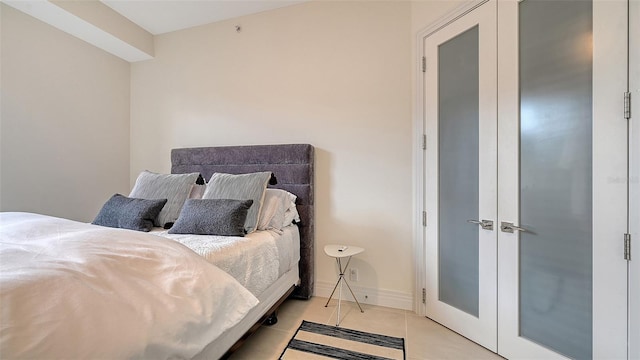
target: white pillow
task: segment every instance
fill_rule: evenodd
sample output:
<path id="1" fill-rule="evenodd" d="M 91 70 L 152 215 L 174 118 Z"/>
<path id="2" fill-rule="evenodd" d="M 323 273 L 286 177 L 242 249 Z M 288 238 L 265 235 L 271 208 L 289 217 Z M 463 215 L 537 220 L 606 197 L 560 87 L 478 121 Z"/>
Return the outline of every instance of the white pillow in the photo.
<path id="1" fill-rule="evenodd" d="M 292 224 L 294 221 L 299 222 L 300 220 L 299 214 L 296 207 L 295 202 L 297 198 L 296 195 L 286 192 L 289 196 L 289 201 L 284 214 L 284 217 L 282 226 L 283 228 Z"/>
<path id="2" fill-rule="evenodd" d="M 272 230 L 270 229 L 280 230 L 284 222 L 284 216 L 290 201 L 290 193 L 284 190 L 267 188 L 265 192 L 265 196 L 262 209 L 258 221 L 258 230 Z"/>
<path id="3" fill-rule="evenodd" d="M 206 184 L 201 184 L 203 185 L 197 184 L 193 184 L 189 194 L 188 199 L 202 199 L 204 193 L 206 189 Z"/>
<path id="4" fill-rule="evenodd" d="M 271 177 L 271 172 L 256 172 L 258 173 L 241 174 L 237 175 L 220 173 L 214 173 L 208 183 L 202 199 L 222 199 L 245 200 L 253 200 L 253 204 L 250 208 L 248 212 L 245 224 L 245 232 L 250 233 L 256 230 L 259 216 L 263 203 L 265 190 L 268 182 Z"/>

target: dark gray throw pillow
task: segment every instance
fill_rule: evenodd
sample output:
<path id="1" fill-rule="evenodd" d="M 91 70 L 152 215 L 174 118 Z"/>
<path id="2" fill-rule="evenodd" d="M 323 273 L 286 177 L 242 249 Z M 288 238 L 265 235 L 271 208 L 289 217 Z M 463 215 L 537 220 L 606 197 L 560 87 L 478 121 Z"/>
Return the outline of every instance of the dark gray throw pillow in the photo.
<path id="1" fill-rule="evenodd" d="M 115 194 L 106 202 L 92 223 L 92 224 L 110 227 L 128 229 L 149 232 L 153 227 L 154 221 L 167 201 L 167 199 L 148 200 L 147 199 L 131 198 L 119 194 Z"/>
<path id="2" fill-rule="evenodd" d="M 214 173 L 207 184 L 207 188 L 202 197 L 204 199 L 226 199 L 245 200 L 249 199 L 253 200 L 253 206 L 249 209 L 245 223 L 245 229 L 248 234 L 256 230 L 259 216 L 262 206 L 265 190 L 272 173 L 270 172 L 256 172 L 258 173 L 236 174 Z"/>
<path id="3" fill-rule="evenodd" d="M 220 235 L 223 236 L 244 236 L 245 233 L 244 226 L 248 211 L 254 200 L 212 199 L 187 199 L 178 219 L 168 232 L 172 234 Z"/>

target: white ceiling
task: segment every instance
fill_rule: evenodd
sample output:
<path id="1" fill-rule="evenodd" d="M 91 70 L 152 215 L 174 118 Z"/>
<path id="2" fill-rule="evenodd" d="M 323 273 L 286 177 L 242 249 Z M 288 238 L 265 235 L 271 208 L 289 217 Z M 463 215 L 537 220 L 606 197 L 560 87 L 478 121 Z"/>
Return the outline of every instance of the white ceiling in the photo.
<path id="1" fill-rule="evenodd" d="M 298 4 L 310 0 L 255 0 L 249 1 L 239 0 L 108 0 L 100 0 L 106 5 L 154 35 L 160 34 L 232 18 Z"/>

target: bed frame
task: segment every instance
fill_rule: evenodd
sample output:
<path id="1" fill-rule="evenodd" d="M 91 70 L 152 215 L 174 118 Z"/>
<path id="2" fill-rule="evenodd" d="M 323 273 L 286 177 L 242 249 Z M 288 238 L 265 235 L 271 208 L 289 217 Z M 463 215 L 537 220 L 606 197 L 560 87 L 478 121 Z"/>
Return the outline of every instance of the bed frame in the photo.
<path id="1" fill-rule="evenodd" d="M 268 186 L 289 191 L 297 196 L 296 204 L 301 220 L 298 225 L 300 233 L 300 260 L 299 265 L 300 285 L 295 288 L 293 296 L 297 298 L 308 299 L 312 296 L 314 287 L 314 147 L 308 144 L 286 144 L 282 145 L 266 145 L 188 148 L 175 149 L 171 150 L 172 173 L 183 173 L 198 172 L 208 181 L 215 172 L 236 174 L 265 171 L 273 172 L 277 180 L 277 184 Z"/>

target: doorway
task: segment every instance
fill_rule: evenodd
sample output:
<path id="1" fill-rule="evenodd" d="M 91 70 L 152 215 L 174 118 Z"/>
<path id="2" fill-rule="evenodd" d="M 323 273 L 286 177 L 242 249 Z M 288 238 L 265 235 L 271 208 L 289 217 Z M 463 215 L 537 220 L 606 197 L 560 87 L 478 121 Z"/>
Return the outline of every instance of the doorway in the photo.
<path id="1" fill-rule="evenodd" d="M 560 358 L 627 357 L 627 261 L 623 256 L 628 217 L 628 192 L 625 180 L 628 176 L 627 124 L 620 109 L 620 98 L 627 89 L 627 3 L 588 1 L 490 1 L 478 3 L 453 21 L 424 37 L 424 123 L 426 146 L 424 155 L 426 315 L 476 342 L 508 358 L 517 357 Z"/>

